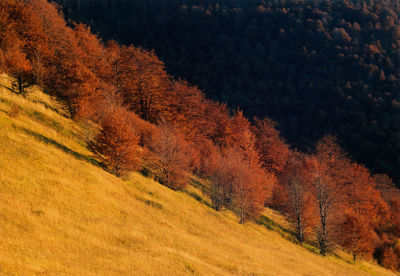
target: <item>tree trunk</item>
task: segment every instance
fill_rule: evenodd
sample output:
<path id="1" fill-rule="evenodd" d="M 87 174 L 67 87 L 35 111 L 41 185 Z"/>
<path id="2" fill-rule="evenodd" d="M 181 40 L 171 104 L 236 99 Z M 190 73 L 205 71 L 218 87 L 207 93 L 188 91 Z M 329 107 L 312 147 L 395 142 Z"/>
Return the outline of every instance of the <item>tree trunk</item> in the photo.
<path id="1" fill-rule="evenodd" d="M 241 208 L 240 211 L 240 219 L 239 223 L 242 224 L 246 223 L 245 222 L 244 208 Z"/>
<path id="2" fill-rule="evenodd" d="M 25 94 L 24 93 L 23 89 L 24 91 L 22 80 L 22 76 L 20 75 L 18 75 L 17 79 L 18 83 L 18 87 L 19 93 L 21 95 Z"/>
<path id="3" fill-rule="evenodd" d="M 298 217 L 297 226 L 297 238 L 300 244 L 302 244 L 304 240 L 304 235 L 303 230 L 301 217 Z"/>

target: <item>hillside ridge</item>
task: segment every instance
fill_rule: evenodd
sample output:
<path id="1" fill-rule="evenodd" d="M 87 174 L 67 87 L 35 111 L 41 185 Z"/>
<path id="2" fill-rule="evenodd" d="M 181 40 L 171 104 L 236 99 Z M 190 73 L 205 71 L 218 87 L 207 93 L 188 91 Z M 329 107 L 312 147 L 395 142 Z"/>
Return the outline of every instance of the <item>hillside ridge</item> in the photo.
<path id="1" fill-rule="evenodd" d="M 61 104 L 42 92 L 38 87 L 31 88 L 25 98 L 11 91 L 10 78 L 3 74 L 0 83 L 0 273 L 5 275 L 232 275 L 395 275 L 389 271 L 374 264 L 361 260 L 353 263 L 350 256 L 342 252 L 324 257 L 314 253 L 287 240 L 277 231 L 272 231 L 261 225 L 252 222 L 245 225 L 238 224 L 237 217 L 229 211 L 217 212 L 205 204 L 210 200 L 202 193 L 200 185 L 205 185 L 201 179 L 194 179 L 197 184 L 190 185 L 182 191 L 175 192 L 138 173 L 133 173 L 121 180 L 96 165 L 86 147 L 86 139 L 92 135 L 93 128 L 90 124 L 73 121 L 65 116 Z M 268 208 L 264 213 L 266 223 L 280 217 Z"/>

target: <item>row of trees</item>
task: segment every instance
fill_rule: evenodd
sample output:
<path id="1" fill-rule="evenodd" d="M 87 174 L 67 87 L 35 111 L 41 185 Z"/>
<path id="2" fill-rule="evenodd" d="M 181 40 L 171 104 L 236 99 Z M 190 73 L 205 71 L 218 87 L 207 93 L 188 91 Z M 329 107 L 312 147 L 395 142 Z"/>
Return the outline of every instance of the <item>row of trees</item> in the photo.
<path id="1" fill-rule="evenodd" d="M 301 0 L 179 0 L 166 2 L 165 0 L 56 0 L 65 5 L 64 12 L 70 18 L 88 24 L 103 37 L 154 49 L 159 57 L 165 62 L 168 72 L 199 86 L 210 98 L 226 102 L 233 108 L 240 107 L 247 116 L 269 117 L 278 121 L 283 136 L 292 144 L 302 150 L 307 150 L 326 133 L 337 134 L 344 148 L 359 162 L 366 164 L 375 173 L 386 173 L 399 183 L 400 179 L 399 137 L 400 129 L 399 79 L 400 69 L 400 8 L 398 1 L 386 0 L 321 0 L 317 1 Z"/>
<path id="2" fill-rule="evenodd" d="M 281 176 L 273 203 L 280 209 L 284 211 L 296 226 L 297 238 L 301 244 L 310 233 L 314 234 L 323 255 L 330 250 L 334 243 L 338 243 L 351 252 L 355 259 L 357 255 L 371 255 L 374 251 L 375 246 L 374 235 L 374 227 L 377 227 L 387 221 L 386 213 L 388 212 L 387 207 L 376 187 L 375 181 L 366 168 L 353 162 L 345 156 L 333 137 L 327 136 L 319 141 L 313 154 L 303 155 L 296 152 L 291 154 Z"/>
<path id="3" fill-rule="evenodd" d="M 334 243 L 340 244 L 355 255 L 374 255 L 383 265 L 398 269 L 400 252 L 395 242 L 400 235 L 399 207 L 400 203 L 399 192 L 387 177 L 379 175 L 373 177 L 366 168 L 353 162 L 345 155 L 332 137 L 325 137 L 317 144 L 314 152 L 306 154 L 291 150 L 279 134 L 274 123 L 268 119 L 249 121 L 240 110 L 232 112 L 225 105 L 208 100 L 198 88 L 189 85 L 186 81 L 173 79 L 165 72 L 163 63 L 151 52 L 132 46 L 122 46 L 114 42 L 104 43 L 84 25 L 71 24 L 73 28 L 68 27 L 55 6 L 44 0 L 2 0 L 0 4 L 0 29 L 3 35 L 0 39 L 0 63 L 2 70 L 15 77 L 19 93 L 24 94 L 28 85 L 39 84 L 52 94 L 65 101 L 72 117 L 78 120 L 92 120 L 98 124 L 98 132 L 88 143 L 89 148 L 108 170 L 118 176 L 133 170 L 148 169 L 160 183 L 172 189 L 182 189 L 185 185 L 189 175 L 195 173 L 209 180 L 209 193 L 213 208 L 217 210 L 229 209 L 238 214 L 240 224 L 259 216 L 266 204 L 286 214 L 294 223 L 299 242 L 317 240 L 322 255 L 328 253 Z"/>

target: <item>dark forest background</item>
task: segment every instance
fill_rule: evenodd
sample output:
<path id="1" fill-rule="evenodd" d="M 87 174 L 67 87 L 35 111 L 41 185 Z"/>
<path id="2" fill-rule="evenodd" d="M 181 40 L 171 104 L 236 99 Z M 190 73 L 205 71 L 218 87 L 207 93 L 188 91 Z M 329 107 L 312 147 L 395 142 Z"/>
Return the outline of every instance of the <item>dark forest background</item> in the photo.
<path id="1" fill-rule="evenodd" d="M 131 44 L 153 50 L 165 63 L 168 72 L 176 77 L 182 77 L 200 88 L 212 99 L 227 102 L 232 109 L 241 108 L 248 117 L 269 117 L 277 121 L 282 134 L 290 144 L 302 150 L 306 150 L 325 134 L 337 135 L 346 151 L 357 161 L 366 164 L 374 173 L 387 173 L 399 184 L 400 178 L 400 27 L 399 17 L 400 6 L 397 1 L 380 0 L 360 1 L 325 1 L 283 0 L 268 1 L 250 0 L 96 0 L 58 0 L 64 7 L 64 15 L 72 20 L 86 23 L 105 40 L 114 39 L 124 44 Z"/>

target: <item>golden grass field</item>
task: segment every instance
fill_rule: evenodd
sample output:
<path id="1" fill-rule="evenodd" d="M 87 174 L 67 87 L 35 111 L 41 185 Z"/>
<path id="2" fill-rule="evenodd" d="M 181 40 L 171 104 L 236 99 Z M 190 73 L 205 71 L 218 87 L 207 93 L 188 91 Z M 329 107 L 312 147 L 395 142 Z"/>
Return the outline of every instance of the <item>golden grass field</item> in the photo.
<path id="1" fill-rule="evenodd" d="M 352 262 L 350 256 L 339 252 L 337 256 L 322 257 L 284 238 L 280 232 L 255 223 L 240 225 L 236 216 L 228 211 L 216 212 L 207 205 L 208 200 L 201 190 L 200 180 L 193 179 L 186 191 L 174 192 L 138 173 L 134 173 L 122 180 L 96 166 L 85 146 L 87 137 L 94 132 L 85 124 L 75 122 L 63 116 L 61 105 L 35 87 L 26 98 L 10 92 L 8 76 L 0 75 L 0 102 L 0 275 L 7 275 L 395 275 L 371 262 L 362 261 Z M 282 217 L 270 210 L 266 210 L 265 216 L 282 224 Z M 13 105 L 18 105 L 20 112 L 16 117 L 8 116 Z"/>

